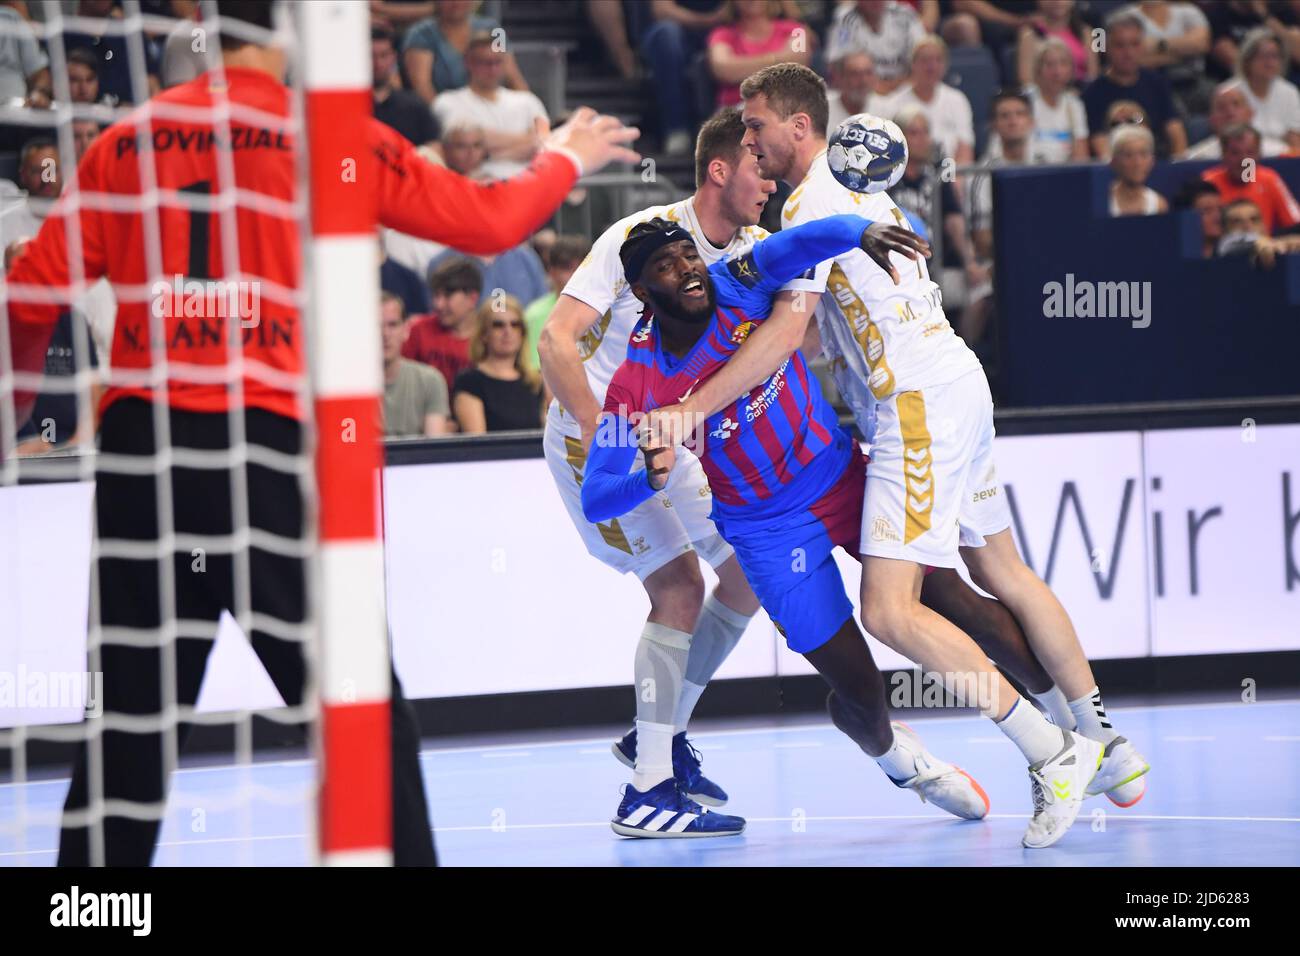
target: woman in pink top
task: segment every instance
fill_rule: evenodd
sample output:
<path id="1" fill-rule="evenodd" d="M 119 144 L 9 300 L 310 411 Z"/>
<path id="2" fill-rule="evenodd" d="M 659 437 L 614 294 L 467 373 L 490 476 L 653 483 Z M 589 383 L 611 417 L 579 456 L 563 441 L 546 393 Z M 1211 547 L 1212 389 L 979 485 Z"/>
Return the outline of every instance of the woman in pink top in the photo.
<path id="1" fill-rule="evenodd" d="M 1073 80 L 1080 85 L 1095 78 L 1099 70 L 1099 58 L 1091 43 L 1087 25 L 1075 15 L 1075 0 L 1038 0 L 1038 10 L 1030 24 L 1021 28 L 1018 41 L 1018 74 L 1022 84 L 1027 85 L 1033 82 L 1034 65 L 1040 43 L 1048 37 L 1055 37 L 1061 40 L 1070 51 L 1073 64 Z"/>
<path id="2" fill-rule="evenodd" d="M 783 62 L 792 62 L 807 66 L 811 59 L 813 32 L 796 19 L 773 16 L 798 12 L 797 5 L 790 0 L 783 3 L 775 0 L 733 0 L 733 23 L 713 29 L 708 39 L 708 60 L 711 73 L 718 86 L 718 106 L 728 106 L 740 103 L 739 85 L 748 75 L 767 66 Z"/>

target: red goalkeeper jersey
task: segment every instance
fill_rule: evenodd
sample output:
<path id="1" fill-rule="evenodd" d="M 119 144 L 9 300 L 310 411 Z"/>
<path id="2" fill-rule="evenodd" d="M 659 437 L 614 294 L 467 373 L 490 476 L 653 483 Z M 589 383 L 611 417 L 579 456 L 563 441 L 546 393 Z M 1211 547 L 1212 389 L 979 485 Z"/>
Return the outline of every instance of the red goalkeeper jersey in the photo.
<path id="1" fill-rule="evenodd" d="M 9 307 L 10 341 L 15 369 L 39 373 L 60 310 L 71 300 L 67 225 L 79 200 L 81 254 L 87 283 L 107 275 L 119 300 L 111 353 L 112 374 L 101 408 L 124 396 L 151 397 L 147 376 L 157 355 L 167 354 L 169 404 L 183 410 L 214 412 L 228 410 L 234 389 L 224 380 L 233 351 L 243 348 L 243 404 L 300 418 L 295 384 L 303 369 L 302 321 L 296 303 L 301 286 L 302 254 L 297 155 L 286 121 L 290 113 L 290 90 L 264 71 L 225 69 L 227 91 L 218 90 L 219 75 L 209 73 L 162 93 L 131 116 L 109 128 L 90 147 L 79 166 L 77 194 L 67 191 L 9 275 Z M 518 177 L 491 184 L 473 182 L 421 158 L 401 134 L 372 119 L 352 170 L 344 158 L 338 175 L 354 177 L 358 202 L 374 203 L 380 224 L 475 254 L 499 253 L 523 241 L 548 218 L 578 177 L 573 162 L 563 154 L 545 151 Z M 228 250 L 221 211 L 158 206 L 155 218 L 142 174 L 139 140 L 147 131 L 152 140 L 152 173 L 159 194 L 186 193 L 237 200 L 235 241 Z M 264 115 L 231 117 L 228 143 L 211 111 L 224 99 Z M 19 423 L 27 417 L 35 393 L 16 393 Z M 222 168 L 227 158 L 233 167 L 234 194 Z M 148 261 L 155 241 L 159 264 Z M 220 290 L 199 296 L 196 289 Z"/>

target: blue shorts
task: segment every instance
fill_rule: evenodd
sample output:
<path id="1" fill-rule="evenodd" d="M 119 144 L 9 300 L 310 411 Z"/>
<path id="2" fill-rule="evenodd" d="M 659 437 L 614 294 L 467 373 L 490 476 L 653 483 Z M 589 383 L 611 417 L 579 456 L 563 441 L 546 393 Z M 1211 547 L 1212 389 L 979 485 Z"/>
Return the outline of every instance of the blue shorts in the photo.
<path id="1" fill-rule="evenodd" d="M 740 566 L 765 609 L 792 650 L 803 655 L 825 644 L 848 619 L 854 618 L 854 610 L 832 552 L 839 545 L 856 557 L 861 525 L 867 460 L 854 442 L 847 466 L 836 483 L 806 508 L 784 515 L 762 528 L 749 528 L 742 534 L 730 534 L 724 524 L 720 529 L 724 538 L 732 545 Z"/>

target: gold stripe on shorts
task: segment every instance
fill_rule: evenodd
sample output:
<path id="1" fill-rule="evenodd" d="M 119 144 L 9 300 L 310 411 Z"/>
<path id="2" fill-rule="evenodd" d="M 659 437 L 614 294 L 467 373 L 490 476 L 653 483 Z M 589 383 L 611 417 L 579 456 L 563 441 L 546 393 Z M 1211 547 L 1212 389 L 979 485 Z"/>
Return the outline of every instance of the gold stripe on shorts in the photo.
<path id="1" fill-rule="evenodd" d="M 917 390 L 898 394 L 897 405 L 904 447 L 903 468 L 905 480 L 905 509 L 906 517 L 904 544 L 910 543 L 930 529 L 935 489 L 932 466 L 931 437 L 927 426 L 925 405 L 922 393 Z"/>
<path id="2" fill-rule="evenodd" d="M 585 470 L 586 450 L 578 438 L 564 436 L 566 454 L 565 460 L 572 470 L 576 484 L 581 487 Z M 632 555 L 633 550 L 618 520 L 614 519 L 609 522 L 595 525 L 602 538 L 608 546 Z"/>

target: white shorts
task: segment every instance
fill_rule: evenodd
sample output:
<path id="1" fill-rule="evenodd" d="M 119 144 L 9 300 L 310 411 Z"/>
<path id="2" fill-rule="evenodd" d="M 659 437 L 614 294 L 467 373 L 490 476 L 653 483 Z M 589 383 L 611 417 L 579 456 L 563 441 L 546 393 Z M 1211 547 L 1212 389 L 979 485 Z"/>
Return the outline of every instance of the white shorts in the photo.
<path id="1" fill-rule="evenodd" d="M 875 434 L 867 474 L 860 549 L 862 554 L 906 560 L 935 567 L 955 568 L 958 561 L 958 547 L 982 547 L 986 536 L 1008 529 L 1011 522 L 1005 494 L 997 479 L 993 456 L 993 404 L 983 369 L 967 373 L 950 384 L 925 390 L 898 393 L 878 403 Z"/>
<path id="2" fill-rule="evenodd" d="M 582 512 L 580 484 L 586 458 L 576 426 L 569 428 L 557 424 L 554 412 L 548 416 L 544 437 L 545 457 L 564 504 L 588 551 L 603 563 L 622 573 L 633 572 L 641 581 L 683 553 L 694 550 L 715 569 L 734 554 L 730 546 L 722 539 L 710 518 L 712 495 L 699 459 L 681 447 L 677 451 L 676 463 L 663 490 L 630 512 L 604 524 L 589 523 Z"/>

